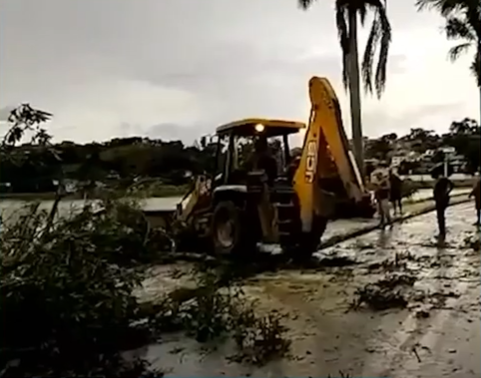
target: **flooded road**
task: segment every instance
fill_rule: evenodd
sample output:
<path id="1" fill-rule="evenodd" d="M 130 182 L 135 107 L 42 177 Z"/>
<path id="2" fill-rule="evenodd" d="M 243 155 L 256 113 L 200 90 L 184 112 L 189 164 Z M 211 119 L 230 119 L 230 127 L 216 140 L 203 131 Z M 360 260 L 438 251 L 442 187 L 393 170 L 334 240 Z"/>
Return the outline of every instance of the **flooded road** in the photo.
<path id="1" fill-rule="evenodd" d="M 139 200 L 140 205 L 144 211 L 174 211 L 177 204 L 181 201 L 182 197 L 152 197 Z M 33 200 L 29 200 L 29 201 L 17 199 L 2 198 L 0 201 L 0 213 L 4 219 L 5 219 L 13 215 L 28 203 L 36 202 Z M 67 199 L 60 202 L 59 207 L 59 212 L 61 216 L 69 215 L 67 214 L 80 211 L 85 203 L 85 200 L 77 199 Z M 432 197 L 432 189 L 421 189 L 412 195 L 411 199 L 406 199 L 407 203 L 411 201 L 421 201 Z M 53 200 L 40 200 L 40 208 L 49 211 L 51 208 L 54 202 Z M 452 195 L 463 193 L 469 193 L 470 188 L 455 188 L 452 193 Z"/>
<path id="2" fill-rule="evenodd" d="M 167 336 L 162 343 L 141 349 L 137 353 L 147 356 L 155 366 L 167 370 L 167 376 L 309 376 L 340 376 L 339 371 L 352 376 L 389 377 L 477 377 L 481 376 L 480 283 L 480 253 L 469 246 L 469 240 L 479 230 L 472 225 L 475 218 L 473 205 L 469 203 L 450 207 L 447 212 L 448 235 L 444 243 L 436 239 L 436 220 L 433 212 L 396 225 L 390 230 L 373 232 L 322 251 L 321 258 L 332 263 L 305 270 L 286 270 L 258 275 L 245 282 L 244 289 L 249 298 L 257 301 L 257 312 L 275 310 L 284 315 L 289 337 L 292 341 L 291 356 L 279 361 L 274 361 L 262 367 L 247 366 L 227 361 L 232 351 L 228 342 L 213 352 L 207 353 L 202 345 L 178 335 Z M 406 300 L 405 305 L 394 308 L 388 304 L 385 309 L 374 308 L 367 295 L 364 302 L 353 305 L 359 298 L 359 288 L 364 292 L 371 287 L 388 287 Z"/>

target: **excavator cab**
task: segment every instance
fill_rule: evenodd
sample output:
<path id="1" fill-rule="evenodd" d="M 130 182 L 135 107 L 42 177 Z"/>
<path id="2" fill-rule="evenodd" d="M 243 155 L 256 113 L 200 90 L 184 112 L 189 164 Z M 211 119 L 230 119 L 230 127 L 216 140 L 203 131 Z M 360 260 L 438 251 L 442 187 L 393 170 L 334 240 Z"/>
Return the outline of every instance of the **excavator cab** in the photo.
<path id="1" fill-rule="evenodd" d="M 299 238 L 300 224 L 298 200 L 287 170 L 290 159 L 289 135 L 296 134 L 306 127 L 304 123 L 281 120 L 263 119 L 246 119 L 220 126 L 216 131 L 218 139 L 217 159 L 218 165 L 212 181 L 211 196 L 211 205 L 210 236 L 214 250 L 218 253 L 248 253 L 254 251 L 257 243 L 277 243 L 286 248 L 293 247 Z"/>
<path id="2" fill-rule="evenodd" d="M 228 124 L 217 128 L 218 144 L 218 165 L 217 172 L 220 176 L 220 182 L 224 185 L 245 183 L 248 175 L 255 176 L 254 171 L 261 175 L 261 170 L 267 176 L 274 181 L 277 177 L 281 177 L 285 174 L 286 168 L 290 161 L 289 135 L 297 133 L 306 127 L 304 123 L 279 120 L 257 119 L 246 119 Z M 271 158 L 276 163 L 270 173 L 268 169 L 261 169 L 262 163 L 263 158 Z"/>

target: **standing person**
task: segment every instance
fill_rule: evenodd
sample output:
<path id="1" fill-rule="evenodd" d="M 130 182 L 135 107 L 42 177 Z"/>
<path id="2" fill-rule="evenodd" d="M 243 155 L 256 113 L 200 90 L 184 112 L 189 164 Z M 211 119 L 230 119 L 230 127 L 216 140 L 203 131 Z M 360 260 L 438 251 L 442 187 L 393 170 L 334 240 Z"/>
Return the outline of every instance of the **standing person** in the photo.
<path id="1" fill-rule="evenodd" d="M 438 172 L 434 172 L 433 176 L 436 180 L 436 182 L 433 191 L 433 195 L 435 202 L 439 231 L 439 235 L 443 237 L 446 235 L 445 218 L 445 211 L 449 204 L 450 197 L 450 193 L 454 186 L 452 182 L 446 177 Z"/>
<path id="2" fill-rule="evenodd" d="M 399 210 L 399 214 L 402 215 L 402 180 L 396 172 L 392 168 L 389 172 L 390 190 L 390 199 L 395 215 L 397 212 L 397 207 Z"/>
<path id="3" fill-rule="evenodd" d="M 371 177 L 371 182 L 374 186 L 375 198 L 377 202 L 378 206 L 378 210 L 381 220 L 381 227 L 384 228 L 387 224 L 392 225 L 392 220 L 390 215 L 389 202 L 390 189 L 389 182 L 389 174 L 387 170 L 387 166 L 385 163 L 381 163 L 377 169 L 372 172 Z"/>
<path id="4" fill-rule="evenodd" d="M 474 196 L 475 200 L 475 205 L 477 217 L 477 221 L 476 221 L 475 225 L 480 225 L 481 217 L 481 180 L 478 176 L 478 178 L 473 188 L 473 189 L 469 195 L 469 199 L 470 198 Z"/>

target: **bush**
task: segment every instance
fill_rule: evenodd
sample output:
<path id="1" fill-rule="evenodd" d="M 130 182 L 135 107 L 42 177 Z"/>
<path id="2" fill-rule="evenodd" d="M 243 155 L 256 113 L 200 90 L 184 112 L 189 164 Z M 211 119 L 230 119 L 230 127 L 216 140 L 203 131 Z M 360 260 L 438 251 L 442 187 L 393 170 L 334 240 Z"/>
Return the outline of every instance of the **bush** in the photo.
<path id="1" fill-rule="evenodd" d="M 0 288 L 4 298 L 0 305 L 5 327 L 1 343 L 0 361 L 4 369 L 0 376 L 108 376 L 117 377 L 146 375 L 148 366 L 143 360 L 127 362 L 120 356 L 120 351 L 143 345 L 159 333 L 182 330 L 201 343 L 223 336 L 231 335 L 236 343 L 239 353 L 236 358 L 259 364 L 286 353 L 290 343 L 283 337 L 284 329 L 277 314 L 271 313 L 264 317 L 255 316 L 254 307 L 246 302 L 239 288 L 233 284 L 232 272 L 227 269 L 212 269 L 202 265 L 196 267 L 198 288 L 176 290 L 155 306 L 139 305 L 132 292 L 143 278 L 143 262 L 155 261 L 164 239 L 152 231 L 135 205 L 125 201 L 109 200 L 101 203 L 101 211 L 95 210 L 93 206 L 86 206 L 79 212 L 51 223 L 51 213 L 38 210 L 38 205 L 32 205 L 20 214 L 16 222 L 6 222 L 0 236 L 1 244 Z M 148 323 L 138 321 L 146 317 Z M 138 328 L 132 324 L 145 324 Z"/>
<path id="2" fill-rule="evenodd" d="M 135 209 L 121 203 L 107 202 L 102 213 L 96 215 L 91 206 L 86 206 L 80 213 L 62 219 L 48 227 L 49 214 L 45 211 L 37 211 L 37 206 L 32 206 L 13 224 L 5 224 L 1 236 L 1 246 L 0 287 L 3 297 L 0 307 L 5 327 L 1 342 L 1 363 L 20 359 L 21 365 L 10 374 L 18 376 L 34 374 L 45 376 L 67 372 L 87 376 L 101 367 L 106 369 L 108 375 L 114 374 L 113 367 L 126 368 L 117 353 L 120 347 L 126 345 L 126 336 L 132 334 L 131 323 L 137 316 L 138 305 L 132 291 L 142 278 L 140 271 L 127 265 L 134 261 L 143 261 L 152 251 L 154 242 L 149 237 Z M 27 366 L 33 369 L 21 370 Z M 139 234 L 139 228 L 145 231 Z"/>
<path id="3" fill-rule="evenodd" d="M 255 335 L 250 340 L 269 355 L 285 349 L 277 347 L 269 349 L 269 343 L 258 343 L 259 338 L 274 341 L 282 340 L 282 329 L 274 316 L 257 319 L 251 311 L 239 311 L 240 307 L 234 304 L 235 296 L 220 294 L 219 289 L 223 284 L 214 276 L 205 275 L 190 303 L 183 307 L 183 301 L 170 298 L 154 308 L 147 327 L 135 326 L 144 314 L 146 308 L 140 306 L 133 294 L 134 287 L 140 284 L 143 277 L 141 263 L 155 262 L 161 252 L 172 245 L 169 237 L 151 228 L 145 217 L 134 202 L 118 199 L 135 195 L 132 183 L 128 183 L 127 192 L 103 191 L 105 197 L 100 204 L 100 210 L 88 204 L 79 213 L 56 219 L 57 209 L 63 190 L 63 184 L 57 188 L 56 199 L 50 212 L 38 210 L 38 204 L 16 213 L 17 221 L 3 220 L 0 235 L 0 287 L 3 297 L 0 308 L 5 326 L 0 346 L 0 377 L 56 376 L 87 377 L 97 376 L 126 377 L 161 375 L 161 372 L 150 370 L 144 360 L 125 361 L 119 352 L 146 343 L 154 330 L 161 331 L 175 326 L 185 328 L 201 342 L 235 329 L 237 344 L 243 348 L 247 335 Z M 51 136 L 39 125 L 50 118 L 51 114 L 34 109 L 25 103 L 10 114 L 9 121 L 12 125 L 0 144 L 2 160 L 13 159 L 13 149 L 27 131 L 33 131 L 32 142 L 58 161 L 58 155 L 49 142 Z M 64 177 L 60 171 L 59 182 Z"/>

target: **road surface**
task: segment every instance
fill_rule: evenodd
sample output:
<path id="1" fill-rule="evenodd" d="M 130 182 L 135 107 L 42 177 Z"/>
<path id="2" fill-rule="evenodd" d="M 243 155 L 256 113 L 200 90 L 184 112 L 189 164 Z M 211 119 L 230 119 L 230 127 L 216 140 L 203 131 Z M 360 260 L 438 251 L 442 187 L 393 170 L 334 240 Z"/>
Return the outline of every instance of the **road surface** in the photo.
<path id="1" fill-rule="evenodd" d="M 437 240 L 435 213 L 423 215 L 397 225 L 391 230 L 373 232 L 323 251 L 323 261 L 313 269 L 297 270 L 286 270 L 258 275 L 246 282 L 244 289 L 249 297 L 258 300 L 257 312 L 274 309 L 286 316 L 285 323 L 289 328 L 288 336 L 292 341 L 291 356 L 259 368 L 230 362 L 225 357 L 232 353 L 227 344 L 216 352 L 206 355 L 197 343 L 178 335 L 167 336 L 160 345 L 152 345 L 136 352 L 147 356 L 156 366 L 167 370 L 167 376 L 315 376 L 320 377 L 339 376 L 339 370 L 353 377 L 439 377 L 468 378 L 481 376 L 480 285 L 480 253 L 472 248 L 466 240 L 475 236 L 479 229 L 472 225 L 475 217 L 473 204 L 455 205 L 447 211 L 448 235 L 445 242 Z M 399 292 L 408 302 L 403 308 L 392 308 L 384 301 L 388 308 L 381 310 L 369 307 L 376 295 L 356 308 L 351 305 L 359 298 L 355 291 L 383 281 L 387 293 Z"/>
<path id="2" fill-rule="evenodd" d="M 4 198 L 0 200 L 0 216 L 4 222 L 17 220 L 22 211 L 25 211 L 25 206 L 29 203 L 36 202 L 32 200 L 26 201 L 24 200 Z M 174 211 L 177 205 L 180 201 L 182 197 L 162 197 L 158 198 L 147 198 L 140 202 L 144 211 Z M 66 216 L 80 211 L 86 202 L 80 199 L 70 200 L 67 199 L 60 202 L 58 209 L 60 216 Z M 405 200 L 405 203 L 421 201 L 426 200 L 432 197 L 432 189 L 422 189 L 414 193 L 410 200 Z M 48 211 L 51 209 L 54 202 L 53 200 L 41 200 L 39 209 Z M 452 195 L 464 193 L 469 193 L 470 188 L 454 188 Z"/>

